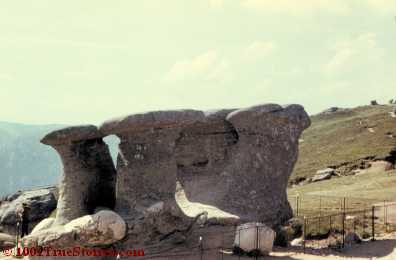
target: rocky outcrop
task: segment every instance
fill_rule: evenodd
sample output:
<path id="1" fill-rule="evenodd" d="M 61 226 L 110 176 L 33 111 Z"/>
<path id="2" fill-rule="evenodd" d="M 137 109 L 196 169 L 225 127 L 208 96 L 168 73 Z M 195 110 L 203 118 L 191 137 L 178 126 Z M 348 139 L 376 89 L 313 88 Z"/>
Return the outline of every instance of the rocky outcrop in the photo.
<path id="1" fill-rule="evenodd" d="M 115 198 L 115 190 L 116 172 L 106 144 L 102 140 L 103 135 L 99 132 L 95 126 L 88 125 L 84 126 L 67 127 L 50 133 L 41 140 L 42 143 L 52 146 L 58 153 L 61 159 L 63 168 L 62 179 L 59 188 L 59 198 L 57 206 L 57 212 L 55 224 L 64 224 L 76 218 L 92 213 L 95 208 L 99 206 L 104 206 L 110 208 L 114 208 Z"/>
<path id="2" fill-rule="evenodd" d="M 115 198 L 115 210 L 127 223 L 128 228 L 127 235 L 122 243 L 117 243 L 117 249 L 143 246 L 147 252 L 155 252 L 181 245 L 192 248 L 197 246 L 198 238 L 204 236 L 208 231 L 217 228 L 235 230 L 235 225 L 247 222 L 261 222 L 270 227 L 277 227 L 293 215 L 286 196 L 287 183 L 298 155 L 298 141 L 302 131 L 310 125 L 310 119 L 301 105 L 280 106 L 275 104 L 266 104 L 243 109 L 229 109 L 205 112 L 193 110 L 157 111 L 133 115 L 104 122 L 99 129 L 93 126 L 70 127 L 53 132 L 43 138 L 42 142 L 52 146 L 59 154 L 62 160 L 64 172 L 61 184 L 55 224 L 65 224 L 69 227 L 71 220 L 91 213 L 97 206 L 113 208 Z M 116 135 L 120 140 L 116 171 L 117 178 L 106 146 L 101 139 L 108 135 Z"/>
<path id="3" fill-rule="evenodd" d="M 102 210 L 92 215 L 87 215 L 73 220 L 63 225 L 57 225 L 51 228 L 43 229 L 23 238 L 23 243 L 26 247 L 33 248 L 50 248 L 58 250 L 69 250 L 75 247 L 85 248 L 104 247 L 112 244 L 120 240 L 125 236 L 126 230 L 126 225 L 123 219 L 119 215 L 112 211 L 108 210 Z M 57 259 L 57 257 L 52 257 L 45 256 L 41 257 L 32 257 L 32 259 Z M 80 257 L 75 259 L 82 259 Z"/>
<path id="4" fill-rule="evenodd" d="M 2 202 L 0 206 L 0 225 L 3 231 L 12 234 L 16 234 L 16 228 L 18 219 L 17 214 L 18 209 L 24 204 L 30 208 L 29 215 L 30 230 L 36 224 L 43 219 L 49 216 L 56 207 L 56 199 L 57 189 L 54 187 L 49 187 L 35 190 L 21 191 L 11 195 L 5 197 Z"/>
<path id="5" fill-rule="evenodd" d="M 228 223 L 260 221 L 271 226 L 279 225 L 293 215 L 288 203 L 286 193 L 286 186 L 298 154 L 298 140 L 301 133 L 311 123 L 302 106 L 294 105 L 283 107 L 273 104 L 268 104 L 242 109 L 233 109 L 204 112 L 192 110 L 150 112 L 145 114 L 138 114 L 106 122 L 99 129 L 105 135 L 115 134 L 120 138 L 119 153 L 117 167 L 117 187 L 116 210 L 129 222 L 129 243 L 142 243 L 154 244 L 174 236 L 188 238 L 191 225 L 204 216 L 212 220 L 206 223 Z M 175 194 L 177 182 L 185 196 L 185 200 L 192 203 L 187 206 L 181 205 Z"/>
<path id="6" fill-rule="evenodd" d="M 318 170 L 314 176 L 312 177 L 311 182 L 316 182 L 331 179 L 332 176 L 336 175 L 336 173 L 335 169 L 331 168 L 325 168 L 327 169 Z"/>

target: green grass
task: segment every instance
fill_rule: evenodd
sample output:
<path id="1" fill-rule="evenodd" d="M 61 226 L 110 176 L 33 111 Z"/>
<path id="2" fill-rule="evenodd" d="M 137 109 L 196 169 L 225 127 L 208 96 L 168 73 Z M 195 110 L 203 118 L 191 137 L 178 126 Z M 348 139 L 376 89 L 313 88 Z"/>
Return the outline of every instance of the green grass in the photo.
<path id="1" fill-rule="evenodd" d="M 319 170 L 330 166 L 337 165 L 348 162 L 371 156 L 375 156 L 379 158 L 387 156 L 391 150 L 396 148 L 396 138 L 390 138 L 385 134 L 392 131 L 396 136 L 396 119 L 389 116 L 389 112 L 393 110 L 396 106 L 387 106 L 365 106 L 338 112 L 326 115 L 316 115 L 311 117 L 312 125 L 302 135 L 303 142 L 300 143 L 300 154 L 294 171 L 290 179 L 291 181 L 299 177 L 311 177 Z M 367 127 L 372 127 L 376 132 L 372 133 L 368 131 Z"/>

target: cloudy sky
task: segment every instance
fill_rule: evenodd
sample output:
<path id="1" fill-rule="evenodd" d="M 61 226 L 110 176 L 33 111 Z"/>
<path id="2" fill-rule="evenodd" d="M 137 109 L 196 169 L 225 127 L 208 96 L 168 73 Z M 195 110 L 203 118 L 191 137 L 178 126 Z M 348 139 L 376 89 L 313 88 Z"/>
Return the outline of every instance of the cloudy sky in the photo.
<path id="1" fill-rule="evenodd" d="M 316 113 L 330 106 L 343 106 L 350 107 L 368 103 L 372 98 L 383 102 L 396 97 L 396 0 L 230 0 L 136 0 L 132 1 L 74 0 L 63 1 L 51 0 L 4 0 L 0 7 L 0 121 L 31 123 L 97 123 L 115 116 L 150 110 L 186 108 L 207 109 L 227 107 L 240 107 L 269 102 L 303 104 L 309 113 Z"/>

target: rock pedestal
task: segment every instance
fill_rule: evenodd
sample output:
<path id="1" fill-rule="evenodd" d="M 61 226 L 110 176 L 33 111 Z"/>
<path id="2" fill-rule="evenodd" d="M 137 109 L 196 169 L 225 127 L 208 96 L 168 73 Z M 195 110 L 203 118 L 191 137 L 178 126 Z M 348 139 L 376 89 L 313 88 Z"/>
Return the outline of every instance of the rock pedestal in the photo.
<path id="1" fill-rule="evenodd" d="M 132 241 L 136 236 L 136 242 L 148 241 L 152 243 L 174 233 L 175 229 L 181 229 L 187 225 L 187 217 L 183 215 L 175 200 L 177 167 L 174 153 L 176 142 L 179 137 L 182 127 L 203 119 L 203 113 L 199 111 L 189 110 L 179 111 L 161 111 L 132 115 L 125 118 L 105 122 L 101 127 L 101 131 L 107 134 L 116 134 L 120 139 L 117 167 L 118 176 L 117 187 L 116 211 L 130 223 L 133 228 L 130 232 Z M 151 231 L 157 233 L 156 237 Z"/>
<path id="2" fill-rule="evenodd" d="M 92 213 L 95 208 L 99 206 L 110 208 L 114 208 L 115 198 L 115 190 L 116 172 L 107 146 L 102 139 L 102 135 L 95 126 L 87 125 L 89 126 L 82 126 L 70 127 L 55 131 L 45 136 L 40 142 L 52 146 L 59 154 L 62 162 L 63 170 L 61 182 L 59 186 L 59 196 L 55 224 L 64 224 L 76 218 Z"/>
<path id="3" fill-rule="evenodd" d="M 115 211 L 127 222 L 128 230 L 125 239 L 117 244 L 117 248 L 144 247 L 147 253 L 159 253 L 176 247 L 197 248 L 197 237 L 203 236 L 205 230 L 210 230 L 217 226 L 221 230 L 235 229 L 235 225 L 248 222 L 260 222 L 274 229 L 292 217 L 292 211 L 287 199 L 286 191 L 288 180 L 298 156 L 298 141 L 302 131 L 310 125 L 310 119 L 301 105 L 280 106 L 275 104 L 265 104 L 243 109 L 228 109 L 206 112 L 194 110 L 158 111 L 132 115 L 103 123 L 99 130 L 93 126 L 84 126 L 68 128 L 53 132 L 45 137 L 42 142 L 50 145 L 56 149 L 62 158 L 64 172 L 60 190 L 56 223 L 61 224 L 90 213 L 95 207 L 102 206 L 112 208 L 116 204 Z M 107 135 L 117 135 L 120 140 L 117 162 L 117 180 L 115 184 L 115 171 L 107 147 L 102 141 L 102 137 Z M 232 246 L 232 243 L 222 245 L 225 247 Z"/>

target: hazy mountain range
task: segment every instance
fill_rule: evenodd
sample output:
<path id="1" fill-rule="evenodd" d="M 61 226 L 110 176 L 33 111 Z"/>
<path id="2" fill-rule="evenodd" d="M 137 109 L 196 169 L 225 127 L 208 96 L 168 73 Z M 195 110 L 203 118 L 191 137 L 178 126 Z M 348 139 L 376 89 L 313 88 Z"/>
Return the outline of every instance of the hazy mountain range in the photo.
<path id="1" fill-rule="evenodd" d="M 36 187 L 52 185 L 57 183 L 60 177 L 61 165 L 59 156 L 51 147 L 41 144 L 40 139 L 46 134 L 51 131 L 66 126 L 64 125 L 29 125 L 16 123 L 4 122 L 0 122 L 0 196 L 21 190 Z M 117 139 L 114 137 L 109 137 L 105 140 L 109 144 L 112 155 L 115 156 L 117 152 Z"/>

